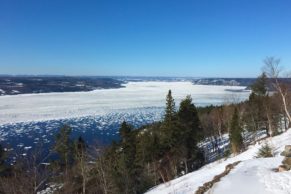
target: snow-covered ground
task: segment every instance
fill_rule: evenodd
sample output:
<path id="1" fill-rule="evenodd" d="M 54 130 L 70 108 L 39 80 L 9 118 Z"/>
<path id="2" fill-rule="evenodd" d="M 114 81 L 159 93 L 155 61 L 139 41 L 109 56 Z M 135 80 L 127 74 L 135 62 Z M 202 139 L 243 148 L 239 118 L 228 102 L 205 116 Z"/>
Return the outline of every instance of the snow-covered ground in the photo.
<path id="1" fill-rule="evenodd" d="M 103 115 L 125 109 L 152 107 L 162 107 L 165 103 L 165 96 L 170 88 L 177 103 L 188 94 L 191 94 L 194 102 L 198 105 L 220 104 L 229 101 L 238 101 L 245 100 L 249 95 L 249 91 L 237 92 L 233 92 L 229 90 L 242 90 L 246 87 L 238 86 L 221 86 L 199 85 L 194 85 L 190 82 L 130 82 L 125 84 L 125 88 L 113 89 L 102 89 L 89 92 L 48 93 L 42 94 L 25 94 L 13 96 L 0 96 L 0 125 L 4 124 L 22 122 L 52 120 L 89 116 L 96 115 Z"/>
<path id="2" fill-rule="evenodd" d="M 285 145 L 291 144 L 291 128 L 288 131 L 278 136 L 271 138 L 269 138 L 256 145 L 250 146 L 248 150 L 238 155 L 225 160 L 224 159 L 211 163 L 196 171 L 164 184 L 162 184 L 148 191 L 147 194 L 192 194 L 201 186 L 205 183 L 211 181 L 213 177 L 223 172 L 225 168 L 225 166 L 236 161 L 243 161 L 235 167 L 230 173 L 213 186 L 211 190 L 208 191 L 208 194 L 279 194 L 291 194 L 291 172 L 274 172 L 273 169 L 279 166 L 284 158 L 280 154 L 283 150 Z M 255 158 L 256 155 L 259 149 L 266 141 L 274 148 L 275 157 L 269 158 Z"/>

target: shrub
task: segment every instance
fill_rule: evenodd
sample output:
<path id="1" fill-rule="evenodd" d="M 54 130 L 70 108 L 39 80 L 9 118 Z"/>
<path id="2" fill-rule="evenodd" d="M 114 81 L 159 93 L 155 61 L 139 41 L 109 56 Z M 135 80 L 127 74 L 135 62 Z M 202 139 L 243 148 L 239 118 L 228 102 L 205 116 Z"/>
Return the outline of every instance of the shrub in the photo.
<path id="1" fill-rule="evenodd" d="M 268 144 L 266 142 L 259 150 L 256 156 L 256 158 L 263 158 L 272 157 L 274 156 L 272 147 Z"/>

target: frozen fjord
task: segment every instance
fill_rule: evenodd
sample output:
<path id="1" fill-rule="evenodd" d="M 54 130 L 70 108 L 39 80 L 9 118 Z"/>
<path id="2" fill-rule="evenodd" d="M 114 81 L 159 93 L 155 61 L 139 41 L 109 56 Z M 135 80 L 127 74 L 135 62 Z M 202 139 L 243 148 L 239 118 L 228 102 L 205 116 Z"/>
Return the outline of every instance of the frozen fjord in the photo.
<path id="1" fill-rule="evenodd" d="M 238 86 L 222 86 L 200 85 L 194 85 L 190 82 L 128 82 L 124 88 L 114 89 L 102 89 L 89 92 L 48 93 L 42 94 L 27 94 L 12 96 L 0 96 L 0 125 L 5 124 L 23 122 L 53 120 L 73 118 L 96 115 L 104 115 L 121 110 L 154 107 L 163 107 L 165 102 L 165 96 L 170 88 L 177 103 L 188 94 L 192 96 L 194 103 L 199 106 L 214 104 L 220 104 L 233 99 L 237 101 L 245 100 L 249 95 L 249 91 L 234 92 L 231 90 L 242 90 L 246 87 Z"/>
<path id="2" fill-rule="evenodd" d="M 68 124 L 72 127 L 72 136 L 77 137 L 80 135 L 85 138 L 88 144 L 97 144 L 95 143 L 107 144 L 119 137 L 118 130 L 120 123 L 125 120 L 136 127 L 156 121 L 161 120 L 164 111 L 165 97 L 170 88 L 173 92 L 177 105 L 186 95 L 191 94 L 194 102 L 199 106 L 214 104 L 221 104 L 230 99 L 238 101 L 247 99 L 250 91 L 232 92 L 229 90 L 243 90 L 245 87 L 231 86 L 194 85 L 190 82 L 130 82 L 125 85 L 125 88 L 115 89 L 103 89 L 90 92 L 58 93 L 32 94 L 26 94 L 14 96 L 0 96 L 0 140 L 14 149 L 18 152 L 26 155 L 27 151 L 26 148 L 33 148 L 39 144 L 46 148 L 50 147 L 57 132 L 61 125 Z"/>

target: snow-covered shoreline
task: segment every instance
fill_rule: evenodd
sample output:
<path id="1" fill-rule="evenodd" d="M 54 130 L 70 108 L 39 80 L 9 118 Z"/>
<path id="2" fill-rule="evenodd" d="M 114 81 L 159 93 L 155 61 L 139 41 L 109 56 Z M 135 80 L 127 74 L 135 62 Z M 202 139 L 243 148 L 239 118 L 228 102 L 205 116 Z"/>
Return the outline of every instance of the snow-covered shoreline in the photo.
<path id="1" fill-rule="evenodd" d="M 102 115 L 121 110 L 136 108 L 157 107 L 164 106 L 164 100 L 168 90 L 170 89 L 173 91 L 173 95 L 177 103 L 188 94 L 192 95 L 193 100 L 197 105 L 220 104 L 233 100 L 238 101 L 244 100 L 249 96 L 249 91 L 237 92 L 233 92 L 228 90 L 242 90 L 246 87 L 240 86 L 222 86 L 200 85 L 194 85 L 190 82 L 158 82 L 130 82 L 126 83 L 124 88 L 112 89 L 102 89 L 89 92 L 77 92 L 55 93 L 31 94 L 22 94 L 14 96 L 0 96 L 0 125 L 22 122 L 40 121 L 64 119 L 98 115 Z"/>

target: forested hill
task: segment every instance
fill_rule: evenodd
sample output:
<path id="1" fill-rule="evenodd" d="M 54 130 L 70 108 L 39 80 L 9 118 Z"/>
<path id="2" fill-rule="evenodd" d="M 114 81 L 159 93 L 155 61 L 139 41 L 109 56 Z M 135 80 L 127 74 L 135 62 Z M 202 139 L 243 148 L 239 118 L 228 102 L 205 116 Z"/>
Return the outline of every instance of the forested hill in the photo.
<path id="1" fill-rule="evenodd" d="M 210 78 L 204 77 L 155 77 L 147 76 L 149 77 L 129 76 L 125 76 L 121 77 L 114 77 L 117 79 L 127 81 L 133 81 L 131 82 L 138 81 L 170 81 L 168 82 L 175 81 L 187 81 L 191 82 L 196 85 L 223 85 L 242 86 L 250 86 L 257 79 L 255 78 L 218 78 L 208 77 Z"/>
<path id="2" fill-rule="evenodd" d="M 221 85 L 238 86 L 246 86 L 246 89 L 251 89 L 251 85 L 257 80 L 254 78 L 202 78 L 200 79 L 195 79 L 191 82 L 194 84 L 201 85 Z M 282 83 L 290 84 L 291 82 L 291 78 L 278 78 L 281 84 Z M 268 80 L 267 85 L 268 90 L 274 90 L 271 79 Z"/>
<path id="3" fill-rule="evenodd" d="M 111 78 L 103 77 L 97 77 L 65 76 L 0 76 L 0 95 L 13 95 L 20 94 L 39 93 L 62 92 L 70 92 L 87 91 L 91 91 L 97 89 L 101 89 L 118 88 L 122 87 L 123 81 Z"/>
<path id="4" fill-rule="evenodd" d="M 208 85 L 223 85 L 240 86 L 250 86 L 253 82 L 254 84 L 255 78 L 203 78 L 201 79 L 197 79 L 193 80 L 194 85 L 195 84 Z"/>

